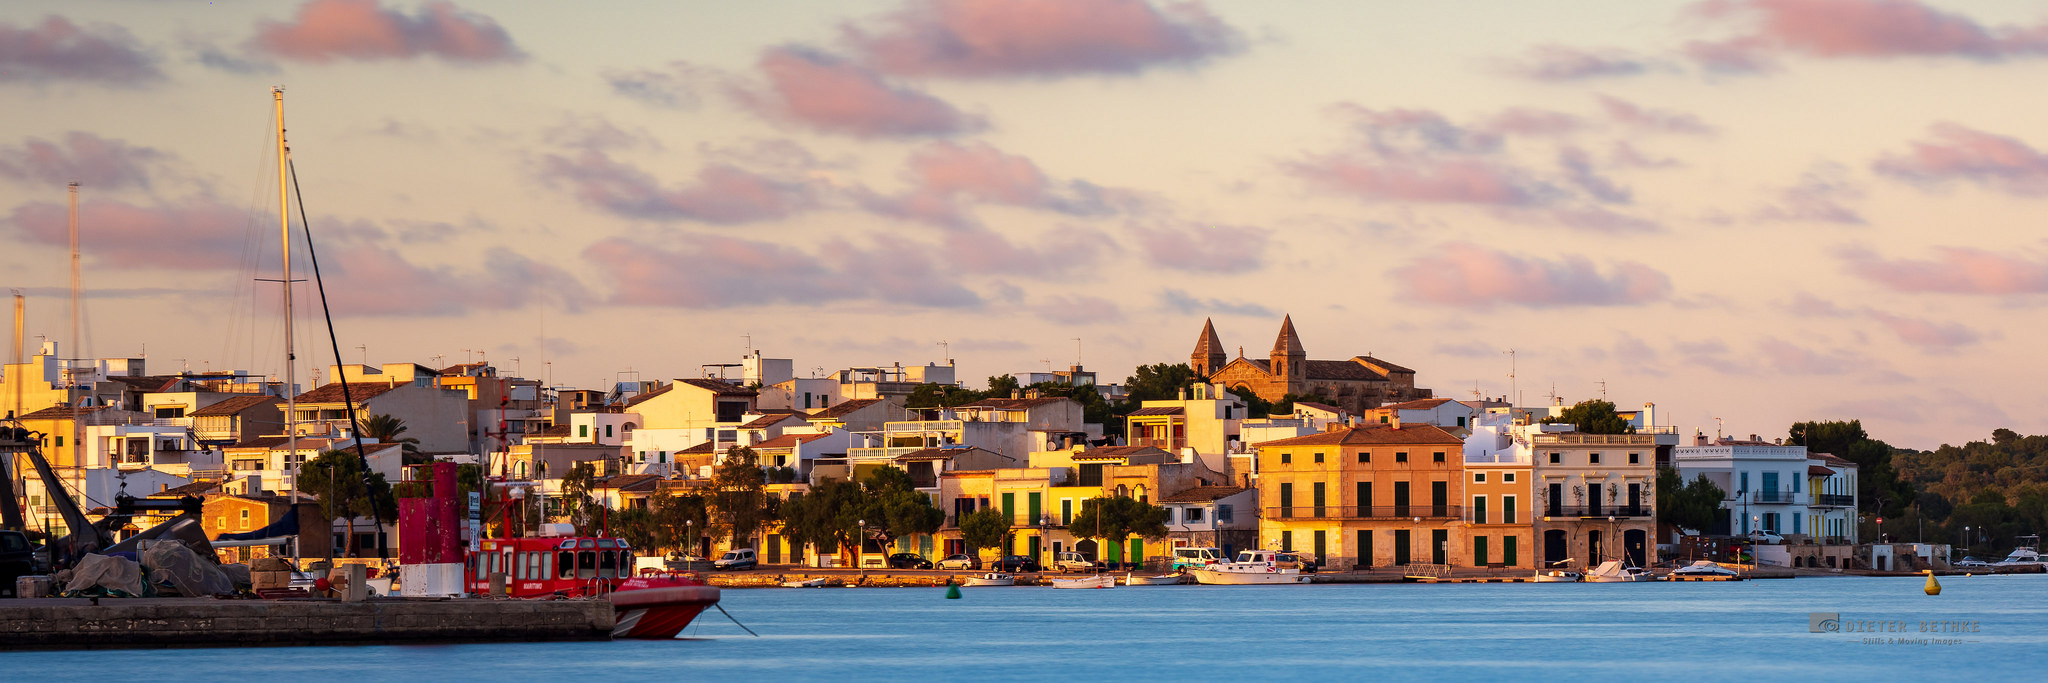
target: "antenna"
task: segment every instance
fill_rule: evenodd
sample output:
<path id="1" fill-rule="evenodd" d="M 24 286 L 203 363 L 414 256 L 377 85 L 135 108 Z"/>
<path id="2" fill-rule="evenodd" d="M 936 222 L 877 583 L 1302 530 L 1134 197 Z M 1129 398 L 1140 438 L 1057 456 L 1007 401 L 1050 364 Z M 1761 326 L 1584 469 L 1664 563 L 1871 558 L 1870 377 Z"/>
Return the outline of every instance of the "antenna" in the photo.
<path id="1" fill-rule="evenodd" d="M 1723 423 L 1723 419 L 1719 417 L 1714 417 L 1717 426 L 1716 439 L 1717 442 L 1722 439 Z"/>
<path id="2" fill-rule="evenodd" d="M 950 350 L 950 346 L 948 340 L 942 339 L 936 344 L 942 347 L 942 359 L 946 364 L 951 365 Z"/>
<path id="3" fill-rule="evenodd" d="M 1503 352 L 1510 356 L 1511 366 L 1510 371 L 1507 376 L 1511 381 L 1511 392 L 1515 399 L 1516 403 L 1520 403 L 1520 394 L 1518 386 L 1517 371 L 1517 351 L 1511 348 Z"/>
<path id="4" fill-rule="evenodd" d="M 1595 381 L 1599 386 L 1600 396 L 1602 400 L 1607 400 L 1607 383 L 1603 380 Z"/>
<path id="5" fill-rule="evenodd" d="M 1472 391 L 1470 392 L 1475 400 L 1481 399 L 1482 395 L 1479 389 L 1479 385 L 1478 380 L 1475 379 Z"/>
<path id="6" fill-rule="evenodd" d="M 749 354 L 754 353 L 754 348 L 751 335 L 749 332 L 742 335 L 742 336 L 746 343 L 746 348 Z"/>
<path id="7" fill-rule="evenodd" d="M 510 359 L 514 364 L 514 372 L 513 376 L 517 377 L 521 376 L 520 369 L 520 363 L 521 359 L 518 357 L 514 357 Z"/>
<path id="8" fill-rule="evenodd" d="M 1052 367 L 1049 359 L 1041 359 L 1041 363 L 1045 365 L 1048 373 L 1052 372 Z"/>
<path id="9" fill-rule="evenodd" d="M 1555 389 L 1555 382 L 1553 382 L 1549 393 L 1547 396 L 1552 406 L 1560 405 L 1560 400 Z"/>
<path id="10" fill-rule="evenodd" d="M 1082 338 L 1072 338 L 1072 340 L 1076 342 L 1076 349 L 1075 366 L 1078 367 L 1082 364 Z"/>

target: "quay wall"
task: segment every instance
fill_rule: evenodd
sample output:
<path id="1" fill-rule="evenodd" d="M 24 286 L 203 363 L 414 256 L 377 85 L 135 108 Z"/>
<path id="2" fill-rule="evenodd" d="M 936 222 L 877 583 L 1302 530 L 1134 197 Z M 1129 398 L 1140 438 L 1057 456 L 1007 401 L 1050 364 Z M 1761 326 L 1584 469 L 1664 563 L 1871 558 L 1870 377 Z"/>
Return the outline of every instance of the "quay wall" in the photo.
<path id="1" fill-rule="evenodd" d="M 607 600 L 375 600 L 353 603 L 330 601 L 217 600 L 198 598 L 128 599 L 102 598 L 96 606 L 88 599 L 0 599 L 0 650 L 86 649 L 284 646 L 529 641 L 608 640 L 615 617 Z"/>

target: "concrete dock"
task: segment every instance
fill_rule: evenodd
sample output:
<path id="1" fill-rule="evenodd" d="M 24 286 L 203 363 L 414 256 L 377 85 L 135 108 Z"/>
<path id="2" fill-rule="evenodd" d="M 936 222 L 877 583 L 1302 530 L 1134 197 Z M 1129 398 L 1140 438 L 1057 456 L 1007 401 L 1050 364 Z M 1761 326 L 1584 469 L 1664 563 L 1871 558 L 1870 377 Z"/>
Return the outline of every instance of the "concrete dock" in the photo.
<path id="1" fill-rule="evenodd" d="M 89 599 L 50 598 L 0 600 L 0 650 L 99 649 L 452 643 L 474 642 L 609 640 L 615 616 L 608 600 L 378 599 L 355 603 L 326 600 L 221 600 L 202 598 L 101 598 L 96 605 Z"/>

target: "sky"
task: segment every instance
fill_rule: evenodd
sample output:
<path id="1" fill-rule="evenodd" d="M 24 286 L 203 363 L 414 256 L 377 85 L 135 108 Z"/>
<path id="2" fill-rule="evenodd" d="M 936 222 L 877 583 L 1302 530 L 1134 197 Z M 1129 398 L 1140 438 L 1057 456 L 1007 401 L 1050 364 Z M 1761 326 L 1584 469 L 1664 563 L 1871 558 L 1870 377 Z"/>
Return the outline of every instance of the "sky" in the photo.
<path id="1" fill-rule="evenodd" d="M 0 265 L 27 299 L 28 338 L 69 342 L 66 182 L 80 182 L 86 355 L 147 356 L 150 370 L 283 369 L 280 269 L 272 86 L 284 86 L 286 127 L 337 333 L 328 344 L 311 283 L 297 284 L 299 375 L 334 362 L 490 363 L 565 387 L 694 376 L 755 348 L 812 372 L 955 358 L 963 381 L 1079 363 L 1118 382 L 1140 363 L 1185 362 L 1206 317 L 1227 345 L 1261 358 L 1290 314 L 1312 359 L 1370 354 L 1410 367 L 1441 397 L 1518 395 L 1525 406 L 1605 397 L 1626 408 L 1650 402 L 1680 430 L 1781 436 L 1794 420 L 1861 419 L 1874 437 L 1917 449 L 1984 438 L 1995 428 L 2046 433 L 2041 311 L 2048 302 L 2048 237 L 2037 217 L 2048 197 L 2048 6 L 2011 0 L 1741 0 L 1524 3 L 949 0 L 574 3 L 369 0 L 257 2 L 10 2 L 0 6 Z"/>

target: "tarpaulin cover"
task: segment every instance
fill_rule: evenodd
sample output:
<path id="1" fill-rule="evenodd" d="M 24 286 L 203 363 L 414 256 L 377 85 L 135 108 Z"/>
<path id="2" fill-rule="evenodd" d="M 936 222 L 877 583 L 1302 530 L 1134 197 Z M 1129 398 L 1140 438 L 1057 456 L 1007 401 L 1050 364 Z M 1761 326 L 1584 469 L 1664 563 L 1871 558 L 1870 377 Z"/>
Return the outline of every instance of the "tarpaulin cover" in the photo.
<path id="1" fill-rule="evenodd" d="M 66 595 L 89 595 L 101 593 L 117 597 L 140 597 L 144 595 L 141 569 L 135 562 L 123 558 L 97 554 L 87 554 L 70 571 L 70 578 L 63 588 Z"/>
<path id="2" fill-rule="evenodd" d="M 220 569 L 237 588 L 247 588 L 252 586 L 251 566 L 247 564 L 227 564 L 220 565 Z"/>
<path id="3" fill-rule="evenodd" d="M 158 542 L 149 544 L 143 552 L 143 564 L 148 570 L 150 582 L 159 586 L 168 585 L 184 596 L 193 597 L 231 594 L 235 592 L 234 583 L 215 564 L 199 557 L 191 548 L 180 542 Z"/>

